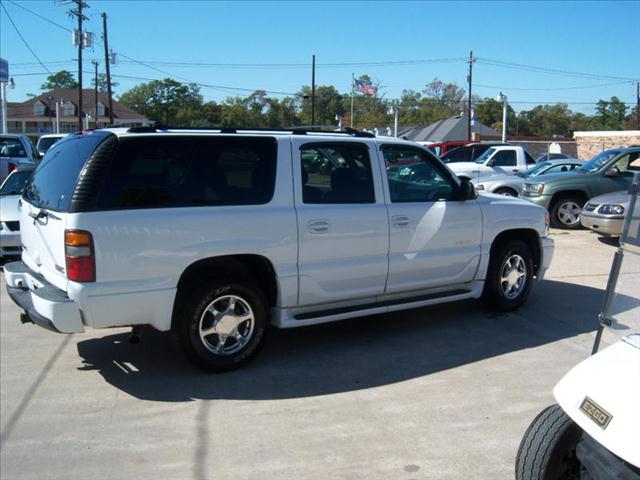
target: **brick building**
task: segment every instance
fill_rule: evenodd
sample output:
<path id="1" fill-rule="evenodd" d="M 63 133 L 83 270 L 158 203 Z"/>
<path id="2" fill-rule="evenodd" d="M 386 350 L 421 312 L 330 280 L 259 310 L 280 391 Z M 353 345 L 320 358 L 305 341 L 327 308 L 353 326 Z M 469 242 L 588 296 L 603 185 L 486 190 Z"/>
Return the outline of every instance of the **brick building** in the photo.
<path id="1" fill-rule="evenodd" d="M 630 130 L 628 131 L 578 131 L 574 132 L 574 136 L 577 146 L 577 151 L 579 158 L 588 159 L 605 150 L 618 147 L 636 145 L 640 145 L 640 130 Z"/>

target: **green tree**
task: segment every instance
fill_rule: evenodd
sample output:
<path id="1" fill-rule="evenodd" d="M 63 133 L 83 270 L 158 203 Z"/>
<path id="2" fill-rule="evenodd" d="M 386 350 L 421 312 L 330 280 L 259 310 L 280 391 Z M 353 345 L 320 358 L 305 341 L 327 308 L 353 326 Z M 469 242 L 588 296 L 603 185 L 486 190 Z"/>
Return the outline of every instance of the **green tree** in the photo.
<path id="1" fill-rule="evenodd" d="M 337 126 L 336 115 L 343 116 L 347 110 L 345 107 L 345 100 L 349 96 L 339 93 L 334 86 L 326 85 L 321 85 L 316 87 L 315 96 L 315 124 L 323 126 Z M 299 100 L 300 107 L 300 122 L 304 125 L 311 125 L 312 121 L 311 116 L 311 86 L 305 85 L 301 89 L 296 96 Z"/>
<path id="2" fill-rule="evenodd" d="M 597 103 L 595 108 L 596 112 L 594 116 L 594 127 L 604 130 L 620 130 L 624 128 L 627 108 L 625 104 L 617 97 L 613 96 L 609 101 L 601 99 Z"/>
<path id="3" fill-rule="evenodd" d="M 502 131 L 503 111 L 503 106 L 502 102 L 486 96 L 483 100 L 477 101 L 474 105 L 475 117 L 477 121 L 500 132 Z M 509 104 L 507 107 L 507 133 L 514 136 L 518 130 L 517 134 L 522 135 L 520 124 L 515 111 Z"/>
<path id="4" fill-rule="evenodd" d="M 519 124 L 520 135 L 538 136 L 542 136 L 546 137 L 555 135 L 568 136 L 571 134 L 573 112 L 568 108 L 567 104 L 562 103 L 558 103 L 554 105 L 539 105 L 530 110 L 521 112 L 518 118 Z"/>
<path id="5" fill-rule="evenodd" d="M 42 84 L 40 88 L 44 91 L 47 91 L 60 88 L 65 89 L 78 88 L 79 84 L 75 79 L 73 74 L 66 70 L 62 70 L 48 76 L 45 83 Z"/>
<path id="6" fill-rule="evenodd" d="M 108 87 L 106 75 L 105 73 L 98 73 L 98 91 L 101 93 L 108 93 Z M 112 79 L 111 84 L 112 90 L 112 94 L 115 94 L 114 90 L 119 84 L 119 82 L 114 82 Z M 96 82 L 95 75 L 91 79 L 91 84 L 93 88 L 95 88 Z"/>
<path id="7" fill-rule="evenodd" d="M 134 110 L 146 116 L 150 119 L 170 126 L 193 126 L 202 122 L 202 115 L 203 99 L 196 84 L 184 84 L 169 78 L 162 80 L 156 80 L 138 85 L 121 95 L 119 101 Z"/>

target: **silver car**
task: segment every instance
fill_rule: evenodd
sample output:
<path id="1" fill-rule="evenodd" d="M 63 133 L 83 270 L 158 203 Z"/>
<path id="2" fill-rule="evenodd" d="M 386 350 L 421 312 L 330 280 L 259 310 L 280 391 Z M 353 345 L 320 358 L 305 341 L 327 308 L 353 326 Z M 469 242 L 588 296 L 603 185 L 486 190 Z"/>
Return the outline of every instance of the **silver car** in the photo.
<path id="1" fill-rule="evenodd" d="M 507 174 L 482 177 L 473 182 L 477 191 L 481 191 L 511 196 L 519 196 L 522 192 L 523 185 L 526 180 L 539 175 L 555 173 L 570 172 L 575 170 L 582 166 L 584 162 L 580 160 L 571 158 L 552 160 L 545 161 L 537 164 L 532 168 L 524 172 L 514 175 Z"/>
<path id="2" fill-rule="evenodd" d="M 581 224 L 597 233 L 609 236 L 621 236 L 625 213 L 629 206 L 630 196 L 627 190 L 619 191 L 597 196 L 589 200 L 583 208 L 581 212 Z"/>

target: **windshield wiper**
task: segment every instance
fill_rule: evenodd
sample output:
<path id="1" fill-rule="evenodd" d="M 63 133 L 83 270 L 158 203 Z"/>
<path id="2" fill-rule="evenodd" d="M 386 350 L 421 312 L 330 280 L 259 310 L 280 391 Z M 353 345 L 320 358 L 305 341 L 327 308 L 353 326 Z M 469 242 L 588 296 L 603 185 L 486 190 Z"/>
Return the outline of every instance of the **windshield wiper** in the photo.
<path id="1" fill-rule="evenodd" d="M 61 220 L 61 218 L 51 213 L 43 208 L 41 208 L 37 214 L 31 213 L 29 213 L 29 216 L 34 219 L 34 225 L 39 220 L 43 218 L 47 218 L 48 219 L 50 217 L 57 220 Z"/>

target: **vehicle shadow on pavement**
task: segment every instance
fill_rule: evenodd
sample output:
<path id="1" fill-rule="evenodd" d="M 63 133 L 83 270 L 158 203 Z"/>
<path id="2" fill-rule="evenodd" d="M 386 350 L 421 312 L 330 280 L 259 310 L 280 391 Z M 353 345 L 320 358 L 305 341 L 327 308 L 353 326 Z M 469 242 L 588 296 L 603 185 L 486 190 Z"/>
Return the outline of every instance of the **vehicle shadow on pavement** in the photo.
<path id="1" fill-rule="evenodd" d="M 108 383 L 137 398 L 157 401 L 178 402 L 200 399 L 271 399 L 294 398 L 337 393 L 379 386 L 415 378 L 522 349 L 534 347 L 595 330 L 604 295 L 600 289 L 563 282 L 545 281 L 537 285 L 527 303 L 519 312 L 507 314 L 489 314 L 478 302 L 472 301 L 362 318 L 318 326 L 286 330 L 270 329 L 263 349 L 254 361 L 238 370 L 218 375 L 204 373 L 191 366 L 173 347 L 169 334 L 148 330 L 138 345 L 128 344 L 128 334 L 122 333 L 81 341 L 76 345 L 84 365 L 79 370 L 98 371 Z"/>

